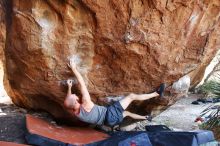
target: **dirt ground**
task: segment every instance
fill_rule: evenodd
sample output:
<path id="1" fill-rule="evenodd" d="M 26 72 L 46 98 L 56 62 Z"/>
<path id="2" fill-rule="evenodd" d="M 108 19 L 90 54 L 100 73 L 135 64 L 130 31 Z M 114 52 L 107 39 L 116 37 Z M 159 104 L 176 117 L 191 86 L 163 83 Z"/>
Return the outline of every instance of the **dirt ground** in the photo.
<path id="1" fill-rule="evenodd" d="M 45 112 L 41 112 L 31 111 L 32 110 L 27 111 L 27 110 L 16 106 L 12 104 L 6 104 L 0 103 L 0 141 L 6 141 L 24 144 L 27 144 L 25 140 L 26 128 L 26 124 L 25 119 L 26 114 L 30 114 L 36 116 L 48 119 L 49 120 L 53 119 L 52 118 L 49 114 Z"/>
<path id="2" fill-rule="evenodd" d="M 0 109 L 1 107 L 0 114 L 0 140 L 3 141 L 9 141 L 19 143 L 25 143 L 24 137 L 25 135 L 25 117 L 26 111 L 19 108 L 13 105 L 10 105 L 0 104 Z"/>
<path id="3" fill-rule="evenodd" d="M 159 115 L 153 119 L 156 123 L 160 123 L 177 130 L 179 129 L 184 130 L 194 130 L 199 129 L 198 124 L 194 122 L 196 118 L 200 115 L 201 112 L 209 106 L 213 104 L 213 103 L 204 104 L 204 103 L 199 102 L 199 105 L 196 105 L 190 104 L 194 101 L 203 96 L 195 94 L 191 94 L 187 97 L 183 98 L 178 101 L 173 105 Z"/>
<path id="4" fill-rule="evenodd" d="M 178 130 L 180 129 L 185 130 L 191 130 L 198 129 L 198 125 L 194 122 L 195 118 L 199 116 L 200 112 L 210 105 L 211 104 L 208 104 L 192 105 L 191 102 L 197 100 L 200 96 L 193 94 L 186 98 L 183 98 L 178 101 L 173 105 L 159 115 L 157 117 L 153 118 L 153 122 L 150 123 L 145 121 L 134 123 L 136 124 L 128 125 L 131 127 L 125 127 L 124 131 L 125 130 L 144 130 L 145 125 L 150 124 L 164 124 L 168 126 L 173 129 Z M 27 113 L 41 117 L 51 118 L 49 114 L 42 112 L 40 112 L 28 111 L 22 108 L 17 107 L 14 105 L 9 105 L 1 103 L 0 104 L 0 140 L 3 141 L 8 141 L 25 144 L 26 142 L 24 137 L 25 137 L 26 128 L 25 127 L 25 116 Z"/>
<path id="5" fill-rule="evenodd" d="M 18 110 L 20 109 L 14 106 L 2 105 L 1 104 L 1 108 L 2 110 L 0 114 L 0 140 L 3 141 L 8 141 L 20 143 L 25 143 L 24 137 L 25 135 L 25 113 L 24 113 L 21 111 Z M 9 112 L 11 113 L 8 113 Z"/>

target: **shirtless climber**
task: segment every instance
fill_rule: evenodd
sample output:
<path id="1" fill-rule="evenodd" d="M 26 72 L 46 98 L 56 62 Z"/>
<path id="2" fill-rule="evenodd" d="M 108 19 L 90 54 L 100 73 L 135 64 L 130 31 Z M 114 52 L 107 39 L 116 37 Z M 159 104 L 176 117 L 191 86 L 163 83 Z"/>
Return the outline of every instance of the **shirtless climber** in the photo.
<path id="1" fill-rule="evenodd" d="M 134 119 L 148 119 L 146 118 L 148 117 L 135 114 L 128 111 L 126 111 L 126 109 L 132 101 L 137 100 L 147 100 L 151 98 L 159 96 L 162 97 L 165 89 L 165 84 L 161 84 L 158 90 L 152 93 L 148 94 L 136 94 L 132 93 L 122 99 L 107 107 L 97 105 L 92 102 L 91 98 L 84 81 L 81 75 L 78 71 L 74 62 L 70 60 L 70 62 L 69 66 L 72 70 L 76 77 L 79 83 L 82 96 L 82 100 L 81 104 L 79 101 L 79 97 L 76 95 L 71 93 L 72 81 L 73 80 L 67 80 L 68 88 L 67 96 L 66 97 L 64 101 L 64 105 L 68 110 L 79 118 L 79 120 L 89 123 L 97 125 L 107 125 L 113 127 L 111 126 L 117 125 L 122 121 L 124 117 L 128 116 Z"/>

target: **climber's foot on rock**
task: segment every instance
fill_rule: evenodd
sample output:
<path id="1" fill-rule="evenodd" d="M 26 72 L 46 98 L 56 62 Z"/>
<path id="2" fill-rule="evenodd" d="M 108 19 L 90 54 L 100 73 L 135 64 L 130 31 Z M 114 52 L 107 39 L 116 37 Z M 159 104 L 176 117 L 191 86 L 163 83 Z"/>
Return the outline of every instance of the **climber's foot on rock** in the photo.
<path id="1" fill-rule="evenodd" d="M 160 85 L 160 86 L 156 91 L 162 99 L 163 96 L 164 98 L 164 93 L 166 86 L 166 85 L 167 84 L 163 83 L 161 84 Z"/>
<path id="2" fill-rule="evenodd" d="M 151 122 L 153 117 L 151 115 L 147 115 L 146 118 L 147 121 Z"/>

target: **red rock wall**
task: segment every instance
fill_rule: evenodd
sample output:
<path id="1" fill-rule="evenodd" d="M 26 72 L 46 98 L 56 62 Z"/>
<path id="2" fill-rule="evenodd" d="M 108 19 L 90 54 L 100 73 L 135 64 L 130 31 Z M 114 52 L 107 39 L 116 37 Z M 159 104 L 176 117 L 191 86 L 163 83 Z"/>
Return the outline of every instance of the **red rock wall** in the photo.
<path id="1" fill-rule="evenodd" d="M 191 82 L 191 86 L 194 87 L 198 84 L 200 83 L 200 82 L 203 78 L 205 71 L 206 68 L 212 60 L 213 58 L 213 54 L 217 54 L 216 49 L 212 49 L 215 48 L 220 49 L 220 41 L 219 37 L 220 33 L 220 25 L 219 20 L 217 20 L 218 24 L 214 26 L 215 30 L 210 32 L 209 35 L 209 39 L 208 39 L 204 50 L 207 51 L 204 54 L 203 60 L 201 60 L 201 62 L 199 66 L 198 66 L 196 70 L 192 71 L 189 75 L 190 75 L 192 80 Z"/>
<path id="2" fill-rule="evenodd" d="M 0 70 L 1 74 L 0 72 L 1 83 L 2 83 L 2 79 L 4 71 L 3 73 L 3 62 L 4 52 L 5 44 L 6 34 L 5 19 L 5 13 L 4 8 L 3 1 L 0 1 Z"/>
<path id="3" fill-rule="evenodd" d="M 46 110 L 58 117 L 63 114 L 62 102 L 64 98 L 66 90 L 65 86 L 61 85 L 62 81 L 73 76 L 67 66 L 68 58 L 73 57 L 77 60 L 80 71 L 83 75 L 87 83 L 90 92 L 94 100 L 98 97 L 126 94 L 131 92 L 140 93 L 150 92 L 162 82 L 172 83 L 177 80 L 182 76 L 195 70 L 199 70 L 207 65 L 219 47 L 219 24 L 220 0 L 206 0 L 202 1 L 196 0 L 175 1 L 153 0 L 81 0 L 32 0 L 28 2 L 25 0 L 13 0 L 11 6 L 13 10 L 8 19 L 11 20 L 11 24 L 6 26 L 8 29 L 6 54 L 7 58 L 7 74 L 14 93 L 11 96 L 14 102 L 19 105 L 26 107 Z M 157 98 L 148 102 L 143 102 L 136 110 L 141 111 L 156 108 L 161 103 Z M 72 89 L 78 93 L 77 88 Z"/>
<path id="4" fill-rule="evenodd" d="M 5 95 L 6 97 L 5 89 L 4 91 L 4 86 L 5 86 L 9 89 L 10 89 L 8 85 L 8 83 L 6 77 L 5 75 L 4 77 L 5 67 L 5 55 L 4 50 L 5 52 L 6 36 L 6 22 L 5 17 L 6 19 L 5 14 L 5 0 L 1 0 L 0 3 L 0 98 L 4 97 Z"/>

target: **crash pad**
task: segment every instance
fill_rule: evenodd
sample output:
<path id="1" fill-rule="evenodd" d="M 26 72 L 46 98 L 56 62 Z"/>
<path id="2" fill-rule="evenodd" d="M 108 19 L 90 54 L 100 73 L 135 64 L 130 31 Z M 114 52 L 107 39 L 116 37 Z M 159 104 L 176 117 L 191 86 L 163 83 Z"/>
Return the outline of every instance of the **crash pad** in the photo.
<path id="1" fill-rule="evenodd" d="M 30 145 L 19 144 L 11 142 L 0 141 L 0 146 L 28 146 Z"/>
<path id="2" fill-rule="evenodd" d="M 103 140 L 109 137 L 107 134 L 97 131 L 91 128 L 80 127 L 75 127 L 59 126 L 55 124 L 53 124 L 47 121 L 37 117 L 35 117 L 31 115 L 26 115 L 26 125 L 28 133 L 29 133 L 36 136 L 37 135 L 41 137 L 47 138 L 53 140 L 69 144 L 76 145 L 82 145 L 94 142 Z"/>
<path id="3" fill-rule="evenodd" d="M 168 131 L 154 132 L 148 133 L 149 138 L 152 144 L 152 145 L 161 146 L 182 146 L 199 146 L 200 144 L 204 144 L 215 140 L 214 136 L 212 132 L 213 131 L 203 130 L 199 130 L 197 131 Z"/>
<path id="4" fill-rule="evenodd" d="M 167 131 L 171 131 L 171 129 L 170 129 L 165 125 L 149 125 L 145 126 L 146 131 L 149 132 L 156 132 Z"/>
<path id="5" fill-rule="evenodd" d="M 85 145 L 88 146 L 113 146 L 121 144 L 130 145 L 126 143 L 128 143 L 132 144 L 136 143 L 140 145 L 142 145 L 139 143 L 144 143 L 144 146 L 152 146 L 150 145 L 157 146 L 199 146 L 202 144 L 206 144 L 210 142 L 213 142 L 215 139 L 212 132 L 210 131 L 205 130 L 193 131 L 173 131 L 167 130 L 169 131 L 165 131 L 161 130 L 163 131 L 152 132 L 142 131 L 126 131 L 116 132 L 112 133 L 110 138 L 107 139 L 102 141 L 89 144 Z M 158 129 L 157 125 L 155 128 L 158 130 L 160 127 Z"/>
<path id="6" fill-rule="evenodd" d="M 152 145 L 149 138 L 148 139 L 148 134 L 145 132 L 139 132 L 131 131 L 133 132 L 127 131 L 122 131 L 124 132 L 120 132 L 112 133 L 112 135 L 111 137 L 107 139 L 102 141 L 89 144 L 88 144 L 84 146 L 152 146 Z"/>

